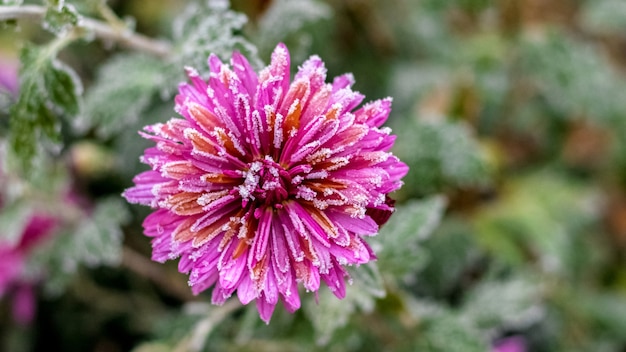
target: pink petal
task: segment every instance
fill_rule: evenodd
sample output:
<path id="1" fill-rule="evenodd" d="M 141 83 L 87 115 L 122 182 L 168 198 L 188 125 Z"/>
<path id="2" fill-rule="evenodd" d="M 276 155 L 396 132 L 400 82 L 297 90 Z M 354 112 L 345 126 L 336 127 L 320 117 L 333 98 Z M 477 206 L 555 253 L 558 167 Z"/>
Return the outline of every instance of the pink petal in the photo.
<path id="1" fill-rule="evenodd" d="M 257 301 L 257 308 L 259 312 L 261 319 L 268 325 L 276 305 L 276 303 L 273 304 L 267 301 L 263 295 L 261 295 Z"/>

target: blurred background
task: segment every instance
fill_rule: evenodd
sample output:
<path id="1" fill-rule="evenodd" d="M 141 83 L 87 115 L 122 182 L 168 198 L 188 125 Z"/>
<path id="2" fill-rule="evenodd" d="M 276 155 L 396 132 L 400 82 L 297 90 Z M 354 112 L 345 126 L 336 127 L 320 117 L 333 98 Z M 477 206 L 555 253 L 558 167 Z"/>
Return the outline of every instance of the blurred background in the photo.
<path id="1" fill-rule="evenodd" d="M 171 56 L 161 56 L 129 50 L 110 41 L 78 39 L 62 49 L 49 67 L 58 81 L 40 81 L 34 68 L 44 66 L 34 58 L 55 42 L 54 25 L 68 21 L 65 17 L 46 18 L 47 30 L 36 20 L 4 21 L 0 26 L 0 154 L 3 159 L 0 178 L 0 351 L 40 351 L 54 346 L 61 351 L 453 351 L 545 352 L 554 351 L 626 352 L 626 2 L 619 0 L 239 0 L 226 1 L 68 0 L 78 14 L 171 43 Z M 403 188 L 391 196 L 397 200 L 398 211 L 371 242 L 380 260 L 355 270 L 347 298 L 340 302 L 326 291 L 303 294 L 303 308 L 291 316 L 279 305 L 269 326 L 261 323 L 254 307 L 210 306 L 210 292 L 194 297 L 175 262 L 152 263 L 149 239 L 142 234 L 141 222 L 150 209 L 127 205 L 119 195 L 145 167 L 137 160 L 148 143 L 135 133 L 145 125 L 173 117 L 173 94 L 187 64 L 207 74 L 206 57 L 212 51 L 227 59 L 235 48 L 249 56 L 257 68 L 263 66 L 278 41 L 288 44 L 294 69 L 313 53 L 325 60 L 329 78 L 350 71 L 356 76 L 355 88 L 371 100 L 393 96 L 393 110 L 388 123 L 397 136 L 394 153 L 411 167 Z M 20 101 L 20 93 L 36 96 L 43 89 L 40 105 L 48 108 L 28 125 L 10 122 L 9 108 Z M 71 94 L 55 97 L 56 86 L 66 87 Z M 32 160 L 26 168 L 17 166 L 22 159 Z M 23 65 L 19 86 L 20 52 Z"/>

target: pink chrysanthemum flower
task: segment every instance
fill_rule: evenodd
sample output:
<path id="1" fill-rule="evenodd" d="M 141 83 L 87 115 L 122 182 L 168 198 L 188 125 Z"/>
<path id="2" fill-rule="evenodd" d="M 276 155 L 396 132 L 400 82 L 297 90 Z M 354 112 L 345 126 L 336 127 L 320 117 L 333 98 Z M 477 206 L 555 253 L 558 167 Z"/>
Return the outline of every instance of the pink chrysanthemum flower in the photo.
<path id="1" fill-rule="evenodd" d="M 399 188 L 408 168 L 389 152 L 395 139 L 388 128 L 381 128 L 390 111 L 391 99 L 377 100 L 356 109 L 364 97 L 350 88 L 353 83 L 352 75 L 340 75 L 330 84 L 325 83 L 326 71 L 319 57 L 313 56 L 300 67 L 294 81 L 290 84 L 290 57 L 286 47 L 280 43 L 273 52 L 270 65 L 257 75 L 242 54 L 234 53 L 229 67 L 212 55 L 208 61 L 211 73 L 208 81 L 203 80 L 194 69 L 186 68 L 191 84 L 181 84 L 176 99 L 176 110 L 185 119 L 171 119 L 167 123 L 147 126 L 142 136 L 155 142 L 157 146 L 146 150 L 141 160 L 153 169 L 134 177 L 135 186 L 125 191 L 124 195 L 128 201 L 157 208 L 144 222 L 145 234 L 153 238 L 153 259 L 161 262 L 179 257 L 179 272 L 190 273 L 189 282 L 195 295 L 213 286 L 212 302 L 221 305 L 235 290 L 244 305 L 255 299 L 262 320 L 268 322 L 279 299 L 291 313 L 300 307 L 298 282 L 310 291 L 317 291 L 323 280 L 339 299 L 345 296 L 345 265 L 366 263 L 375 258 L 363 236 L 376 234 L 381 223 L 393 209 L 393 204 L 386 194 Z"/>

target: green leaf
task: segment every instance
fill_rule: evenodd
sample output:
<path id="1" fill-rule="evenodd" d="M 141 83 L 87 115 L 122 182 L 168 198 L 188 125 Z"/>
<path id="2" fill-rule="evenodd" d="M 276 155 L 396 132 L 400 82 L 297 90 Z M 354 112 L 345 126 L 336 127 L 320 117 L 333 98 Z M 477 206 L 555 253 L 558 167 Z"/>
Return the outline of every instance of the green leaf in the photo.
<path id="1" fill-rule="evenodd" d="M 54 59 L 51 64 L 52 67 L 44 72 L 44 84 L 49 96 L 51 102 L 58 107 L 64 110 L 67 115 L 76 115 L 79 111 L 79 101 L 78 97 L 82 94 L 82 86 L 79 79 L 73 70 L 67 66 Z"/>
<path id="2" fill-rule="evenodd" d="M 121 259 L 123 237 L 120 226 L 128 220 L 129 215 L 124 203 L 119 198 L 108 198 L 98 203 L 92 213 L 88 215 L 82 215 L 82 219 L 74 227 L 66 229 L 64 233 L 58 235 L 49 247 L 42 247 L 39 254 L 35 256 L 35 265 L 45 268 L 47 276 L 45 283 L 45 289 L 52 294 L 60 294 L 81 265 L 92 267 L 106 265 L 110 266 L 118 264 Z"/>
<path id="3" fill-rule="evenodd" d="M 576 301 L 580 303 L 581 312 L 586 315 L 587 320 L 594 323 L 596 331 L 600 334 L 612 336 L 622 343 L 626 342 L 626 338 L 623 333 L 626 329 L 626 296 L 618 294 L 614 292 L 604 291 L 606 292 L 579 292 Z"/>
<path id="4" fill-rule="evenodd" d="M 349 272 L 352 284 L 355 285 L 364 290 L 373 297 L 380 298 L 384 297 L 386 293 L 385 290 L 382 277 L 376 262 L 371 262 L 366 264 L 355 267 L 348 267 L 348 272 Z"/>
<path id="5" fill-rule="evenodd" d="M 382 268 L 384 274 L 394 277 L 402 277 L 417 270 L 427 262 L 427 253 L 420 250 L 418 243 L 426 239 L 439 223 L 445 207 L 446 202 L 443 197 L 437 196 L 421 201 L 415 201 L 398 208 L 388 223 L 381 229 L 381 233 L 370 241 L 372 246 L 378 257 L 377 261 L 349 269 L 352 285 L 346 287 L 346 296 L 343 300 L 339 300 L 328 290 L 319 290 L 319 305 L 309 301 L 304 302 L 304 308 L 315 329 L 318 343 L 323 345 L 329 342 L 334 332 L 348 323 L 352 314 L 359 309 L 365 312 L 373 311 L 376 299 L 386 296 L 381 274 L 377 267 Z"/>
<path id="6" fill-rule="evenodd" d="M 626 341 L 626 337 L 623 332 L 626 327 L 626 296 L 621 292 L 617 292 L 606 287 L 602 288 L 592 288 L 587 285 L 583 286 L 571 286 L 562 281 L 557 285 L 545 285 L 551 288 L 549 298 L 549 304 L 546 317 L 541 322 L 540 327 L 548 332 L 552 341 L 558 341 L 562 347 L 558 351 L 568 351 L 572 350 L 579 351 L 619 351 L 618 346 L 623 346 Z M 585 326 L 585 337 L 572 341 L 568 333 L 580 327 Z M 562 336 L 554 336 L 558 332 Z"/>
<path id="7" fill-rule="evenodd" d="M 160 319 L 153 324 L 151 334 L 154 341 L 159 341 L 168 347 L 169 344 L 169 350 L 172 350 L 173 346 L 190 334 L 190 333 L 202 318 L 209 314 L 210 309 L 204 309 L 204 311 L 200 313 L 196 312 L 190 312 L 184 306 L 183 308 L 169 311 L 164 315 L 164 319 Z"/>
<path id="8" fill-rule="evenodd" d="M 535 266 L 542 271 L 569 276 L 573 279 L 584 274 L 594 259 L 593 251 L 597 246 L 590 246 L 588 241 L 595 238 L 587 233 L 589 226 L 599 220 L 601 205 L 597 191 L 586 185 L 549 170 L 532 174 L 522 175 L 509 181 L 505 191 L 497 201 L 484 208 L 474 219 L 478 241 L 496 257 L 504 262 L 514 265 L 520 265 L 529 260 L 536 262 Z"/>
<path id="9" fill-rule="evenodd" d="M 422 269 L 427 264 L 430 254 L 421 247 L 420 243 L 430 236 L 440 222 L 446 206 L 446 200 L 439 195 L 419 201 L 412 201 L 404 205 L 397 207 L 396 211 L 391 218 L 381 229 L 379 235 L 372 239 L 372 245 L 378 257 L 378 263 L 383 273 L 393 278 L 406 279 L 412 274 Z"/>
<path id="10" fill-rule="evenodd" d="M 619 0 L 595 0 L 591 1 L 586 1 L 581 10 L 581 21 L 584 26 L 593 31 L 603 33 L 617 32 L 619 33 L 626 29 L 626 2 Z"/>
<path id="11" fill-rule="evenodd" d="M 508 330 L 521 330 L 542 319 L 544 310 L 541 298 L 542 287 L 535 281 L 520 277 L 500 281 L 490 280 L 484 280 L 465 295 L 460 315 L 474 327 L 487 331 L 495 329 Z"/>
<path id="12" fill-rule="evenodd" d="M 423 324 L 421 333 L 416 338 L 416 342 L 415 351 L 432 352 L 484 352 L 489 350 L 488 346 L 478 332 L 466 324 L 458 316 L 451 313 L 441 312 L 441 313 L 426 319 Z"/>
<path id="13" fill-rule="evenodd" d="M 81 92 L 82 88 L 76 74 L 68 67 L 61 64 L 54 59 L 49 49 L 27 45 L 22 49 L 21 56 L 22 66 L 20 70 L 20 95 L 17 102 L 10 108 L 10 134 L 9 138 L 12 149 L 18 158 L 23 168 L 27 169 L 33 158 L 43 150 L 43 143 L 49 143 L 52 148 L 60 147 L 60 130 L 61 126 L 60 115 L 74 115 L 78 110 L 78 97 Z"/>
<path id="14" fill-rule="evenodd" d="M 10 108 L 13 104 L 15 99 L 12 93 L 7 91 L 0 88 L 0 116 L 5 117 L 7 116 L 10 110 Z M 4 120 L 3 122 L 0 126 L 3 130 L 6 126 Z"/>
<path id="15" fill-rule="evenodd" d="M 404 179 L 405 185 L 398 193 L 401 198 L 416 197 L 443 191 L 450 187 L 459 187 L 482 186 L 489 182 L 487 159 L 468 126 L 459 122 L 448 122 L 444 121 L 430 122 L 408 119 L 401 124 L 394 126 L 398 136 L 394 149 L 396 155 L 410 167 L 409 173 Z"/>
<path id="16" fill-rule="evenodd" d="M 322 286 L 318 292 L 318 300 L 307 299 L 303 301 L 303 310 L 311 322 L 315 331 L 316 342 L 319 346 L 328 344 L 336 331 L 341 328 L 347 325 L 355 312 L 359 310 L 366 312 L 370 312 L 374 309 L 376 297 L 372 295 L 367 286 L 355 280 L 354 283 L 346 287 L 346 295 L 344 299 L 338 299 L 326 286 Z"/>
<path id="17" fill-rule="evenodd" d="M 121 231 L 120 226 L 129 220 L 129 215 L 124 202 L 116 198 L 109 198 L 100 202 L 96 207 L 90 219 L 87 219 L 80 224 L 74 235 L 75 239 L 74 245 L 80 255 L 78 257 L 81 262 L 89 266 L 106 265 L 117 265 L 121 258 L 121 248 L 123 236 Z"/>
<path id="18" fill-rule="evenodd" d="M 576 41 L 565 35 L 557 32 L 538 38 L 524 38 L 520 44 L 520 59 L 521 73 L 526 80 L 533 83 L 539 96 L 546 100 L 549 109 L 544 108 L 543 111 L 552 109 L 560 119 L 577 119 L 583 116 L 597 123 L 604 124 L 621 120 L 626 104 L 626 86 L 621 78 L 620 73 L 614 69 L 607 58 L 601 52 L 599 48 L 581 41 Z"/>
<path id="19" fill-rule="evenodd" d="M 95 83 L 85 95 L 85 106 L 77 124 L 80 129 L 95 128 L 99 136 L 106 137 L 114 135 L 136 122 L 158 92 L 164 82 L 163 72 L 164 64 L 158 59 L 142 54 L 121 54 L 112 59 L 99 69 Z"/>
<path id="20" fill-rule="evenodd" d="M 318 1 L 312 0 L 278 0 L 272 2 L 269 8 L 264 12 L 262 17 L 258 20 L 258 30 L 255 34 L 256 40 L 263 53 L 268 53 L 272 51 L 277 42 L 286 42 L 289 37 L 296 39 L 294 45 L 289 45 L 291 52 L 298 51 L 296 48 L 306 42 L 310 42 L 312 38 L 305 37 L 311 34 L 302 29 L 308 24 L 324 19 L 329 19 L 332 13 L 332 8 L 328 5 Z"/>
<path id="21" fill-rule="evenodd" d="M 65 4 L 64 0 L 48 0 L 49 5 L 45 14 L 43 23 L 42 24 L 43 28 L 59 36 L 63 36 L 72 28 L 77 25 L 80 19 L 80 16 L 72 4 Z"/>
<path id="22" fill-rule="evenodd" d="M 359 310 L 367 313 L 373 311 L 377 298 L 385 297 L 385 290 L 383 286 L 382 278 L 375 263 L 371 262 L 357 267 L 352 267 L 348 269 L 351 277 L 351 284 L 346 286 L 346 295 L 344 299 L 339 299 L 324 285 L 318 292 L 318 300 L 315 301 L 310 299 L 303 300 L 303 308 L 305 313 L 310 320 L 314 327 L 317 344 L 322 345 L 328 344 L 336 330 L 347 325 L 355 312 Z"/>
<path id="23" fill-rule="evenodd" d="M 223 60 L 229 60 L 233 51 L 237 50 L 247 57 L 251 64 L 258 69 L 261 65 L 261 61 L 258 56 L 256 47 L 241 35 L 239 35 L 247 21 L 246 16 L 229 9 L 229 2 L 225 0 L 205 0 L 201 1 L 191 1 L 181 14 L 173 22 L 173 42 L 177 44 L 173 54 L 173 58 L 167 82 L 180 80 L 183 66 L 191 66 L 203 74 L 208 74 L 207 58 L 211 53 L 215 54 Z M 171 94 L 172 90 L 164 92 Z"/>
<path id="24" fill-rule="evenodd" d="M 429 260 L 425 266 L 415 277 L 415 290 L 422 296 L 436 298 L 445 297 L 456 291 L 463 282 L 463 277 L 471 267 L 476 265 L 482 254 L 474 239 L 471 226 L 464 219 L 455 217 L 448 217 L 437 229 L 431 237 L 424 241 L 421 247 L 429 256 Z"/>

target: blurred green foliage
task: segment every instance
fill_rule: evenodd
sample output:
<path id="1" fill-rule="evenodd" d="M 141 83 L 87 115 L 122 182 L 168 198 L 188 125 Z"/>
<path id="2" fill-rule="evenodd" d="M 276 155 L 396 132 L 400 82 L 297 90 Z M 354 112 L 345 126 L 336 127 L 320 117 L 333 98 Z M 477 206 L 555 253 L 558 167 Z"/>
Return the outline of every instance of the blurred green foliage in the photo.
<path id="1" fill-rule="evenodd" d="M 33 211 L 64 214 L 60 235 L 29 262 L 29 271 L 49 274 L 38 297 L 39 311 L 32 327 L 21 327 L 8 320 L 11 300 L 0 302 L 0 349 L 14 351 L 42 350 L 54 345 L 65 351 L 451 351 L 489 351 L 497 340 L 515 335 L 526 343 L 526 351 L 626 351 L 626 54 L 626 8 L 621 0 L 346 0 L 215 0 L 209 1 L 72 0 L 28 3 L 46 6 L 42 23 L 3 24 L 0 43 L 12 51 L 21 46 L 20 96 L 2 93 L 0 132 L 2 157 L 2 240 L 14 240 Z M 396 213 L 370 242 L 379 257 L 376 263 L 350 269 L 353 282 L 340 302 L 327 291 L 303 294 L 303 309 L 291 315 L 278 306 L 270 325 L 260 322 L 254 306 L 242 307 L 228 303 L 221 307 L 208 306 L 209 294 L 193 297 L 174 263 L 162 265 L 150 261 L 149 240 L 142 235 L 140 224 L 147 210 L 126 206 L 117 196 L 143 167 L 136 161 L 146 144 L 135 135 L 141 126 L 173 116 L 172 97 L 187 65 L 207 75 L 206 58 L 212 52 L 227 60 L 233 50 L 241 50 L 259 68 L 279 40 L 288 44 L 295 64 L 315 53 L 326 62 L 330 77 L 349 71 L 357 78 L 355 88 L 372 100 L 392 95 L 395 104 L 389 124 L 397 135 L 395 153 L 411 167 L 403 188 L 393 196 L 398 200 Z M 99 42 L 79 25 L 89 15 L 120 31 L 145 33 L 170 43 L 167 55 L 132 52 L 112 42 Z M 3 1 L 1 6 L 20 5 L 20 1 Z"/>

